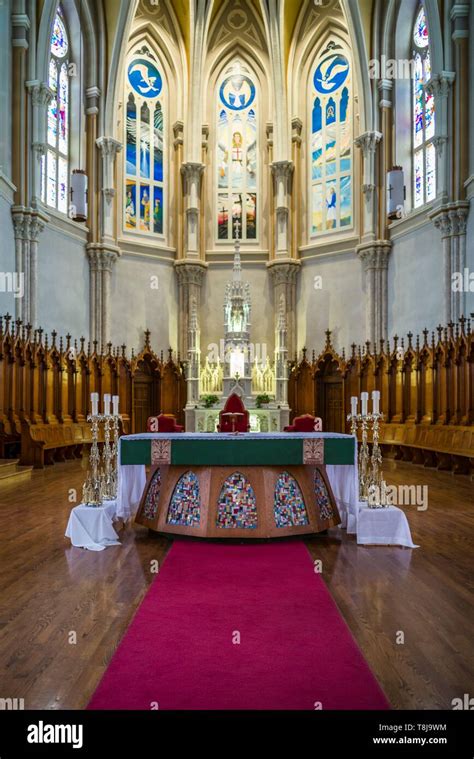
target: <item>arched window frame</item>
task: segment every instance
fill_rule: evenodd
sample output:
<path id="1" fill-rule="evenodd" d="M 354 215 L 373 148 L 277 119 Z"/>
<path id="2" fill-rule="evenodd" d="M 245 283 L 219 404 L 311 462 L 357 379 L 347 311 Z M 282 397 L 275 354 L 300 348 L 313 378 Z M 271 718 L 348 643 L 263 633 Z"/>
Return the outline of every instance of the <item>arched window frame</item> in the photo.
<path id="1" fill-rule="evenodd" d="M 431 76 L 431 54 L 429 32 L 424 8 L 421 3 L 417 8 L 415 19 L 411 29 L 411 39 L 414 68 L 412 83 L 412 168 L 413 208 L 415 211 L 436 198 L 436 153 L 434 141 L 435 133 L 435 105 L 433 93 L 428 91 L 427 84 Z M 427 34 L 426 44 L 422 45 L 417 42 L 417 28 L 422 13 Z M 417 105 L 417 100 L 421 102 L 421 109 Z M 417 88 L 417 80 L 420 76 L 420 83 Z M 417 120 L 421 127 L 417 131 Z M 426 119 L 431 112 L 431 120 Z"/>
<path id="2" fill-rule="evenodd" d="M 139 235 L 165 240 L 167 232 L 165 211 L 168 203 L 169 190 L 167 186 L 168 168 L 168 156 L 166 135 L 167 131 L 167 90 L 165 70 L 160 58 L 154 49 L 147 43 L 138 48 L 135 44 L 126 59 L 123 107 L 123 141 L 124 145 L 123 158 L 123 229 L 126 234 Z M 142 130 L 146 122 L 142 122 L 142 109 L 146 106 L 149 110 L 150 121 L 149 176 L 142 176 L 141 160 L 135 152 L 135 172 L 131 171 L 130 155 L 128 150 L 129 144 L 129 135 L 128 110 L 132 96 L 136 111 L 135 151 L 137 143 L 141 141 Z M 156 68 L 161 79 L 161 87 L 156 97 L 143 97 L 131 86 L 128 75 L 130 65 L 137 59 L 145 59 Z M 155 146 L 155 141 L 151 139 L 156 108 L 161 109 L 161 162 Z M 149 188 L 148 229 L 146 218 L 146 205 L 144 201 L 143 188 Z M 135 220 L 135 227 L 131 222 L 133 215 L 130 211 L 129 191 L 132 191 Z M 155 179 L 155 157 L 161 166 L 161 179 Z M 157 216 L 155 218 L 154 209 L 158 199 L 159 205 Z M 135 189 L 133 198 L 133 185 Z"/>
<path id="3" fill-rule="evenodd" d="M 70 133 L 71 93 L 69 74 L 70 37 L 67 23 L 63 9 L 59 4 L 54 18 L 50 36 L 49 48 L 48 83 L 53 95 L 47 109 L 46 138 L 45 152 L 41 161 L 41 199 L 44 204 L 67 216 L 69 203 L 70 143 Z M 57 45 L 53 44 L 57 21 L 63 27 L 66 44 L 66 48 L 62 56 L 57 50 Z M 65 108 L 63 112 L 61 106 Z"/>
<path id="4" fill-rule="evenodd" d="M 355 216 L 354 209 L 354 129 L 354 105 L 353 72 L 354 66 L 349 49 L 340 38 L 331 36 L 328 42 L 317 53 L 309 70 L 308 89 L 310 93 L 307 118 L 308 128 L 308 233 L 309 239 L 315 239 L 330 234 L 345 232 L 353 229 Z M 335 173 L 328 175 L 326 171 L 328 156 L 326 133 L 327 126 L 326 117 L 321 121 L 322 147 L 320 164 L 321 174 L 316 173 L 317 166 L 312 167 L 315 162 L 313 155 L 313 113 L 318 97 L 320 101 L 321 114 L 325 115 L 332 99 L 334 101 L 335 111 L 339 116 L 336 123 L 336 134 Z M 325 95 L 317 90 L 315 84 L 315 76 L 318 66 L 334 54 L 340 54 L 348 61 L 349 69 L 347 76 L 337 88 Z M 344 123 L 347 124 L 346 145 L 343 159 L 341 153 L 342 123 L 340 119 L 342 96 L 347 89 L 347 109 Z M 340 193 L 341 189 L 341 180 L 346 180 L 345 184 L 350 193 L 348 212 L 341 221 Z M 333 182 L 335 182 L 340 194 L 336 196 L 336 205 L 331 213 L 327 205 L 328 193 Z M 321 186 L 321 223 L 315 223 L 314 213 L 318 193 L 317 186 Z M 327 218 L 331 215 L 335 214 L 335 218 Z M 329 222 L 333 223 L 332 227 L 327 226 Z M 340 163 L 344 158 L 345 164 Z"/>
<path id="5" fill-rule="evenodd" d="M 260 229 L 259 219 L 261 210 L 260 163 L 259 117 L 260 111 L 258 79 L 252 69 L 239 59 L 235 59 L 224 68 L 216 81 L 214 103 L 215 144 L 214 199 L 214 237 L 217 244 L 232 243 L 236 236 L 235 220 L 239 221 L 238 237 L 244 242 L 258 244 Z M 236 111 L 226 106 L 222 99 L 226 97 L 225 90 L 226 82 L 235 74 L 246 77 L 253 88 L 253 96 L 246 107 Z M 239 146 L 230 143 L 232 129 L 231 121 L 241 120 L 243 132 L 250 129 L 254 130 L 255 138 L 253 144 L 244 139 L 241 161 L 242 165 L 242 182 L 240 187 L 235 181 L 236 176 L 233 171 L 234 160 L 231 153 L 229 161 L 229 151 L 239 150 Z M 223 151 L 224 143 L 222 139 L 223 126 L 222 121 L 222 113 L 226 114 L 227 124 L 227 151 Z M 254 179 L 251 178 L 249 168 L 249 146 L 254 154 Z M 220 219 L 225 213 L 227 218 L 226 235 L 223 236 L 224 225 L 219 223 Z M 227 164 L 227 183 L 223 183 L 223 159 Z M 241 195 L 240 205 L 234 201 L 234 195 Z M 254 200 L 252 215 L 252 196 Z"/>

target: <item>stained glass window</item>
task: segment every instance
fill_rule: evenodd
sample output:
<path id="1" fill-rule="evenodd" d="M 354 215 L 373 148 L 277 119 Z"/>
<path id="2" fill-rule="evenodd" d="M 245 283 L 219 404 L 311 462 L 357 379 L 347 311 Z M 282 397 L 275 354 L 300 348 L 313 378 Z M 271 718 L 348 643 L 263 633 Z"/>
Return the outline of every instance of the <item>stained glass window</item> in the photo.
<path id="1" fill-rule="evenodd" d="M 436 155 L 433 140 L 435 133 L 435 106 L 433 93 L 429 92 L 426 86 L 431 76 L 431 64 L 428 29 L 424 9 L 420 7 L 416 19 L 413 31 L 413 54 L 414 66 L 413 89 L 413 200 L 414 209 L 436 198 Z"/>
<path id="2" fill-rule="evenodd" d="M 217 86 L 216 164 L 217 170 L 216 184 L 217 192 L 217 223 L 216 236 L 219 241 L 228 241 L 234 239 L 237 233 L 241 240 L 257 240 L 258 160 L 257 112 L 256 87 L 251 73 L 244 68 L 240 62 L 234 62 L 230 68 L 226 70 Z"/>
<path id="3" fill-rule="evenodd" d="M 352 176 L 353 166 L 352 145 L 353 141 L 352 126 L 352 99 L 351 66 L 349 57 L 340 44 L 331 41 L 319 55 L 312 70 L 311 92 L 310 175 L 311 237 L 337 229 L 351 228 L 353 221 L 353 201 Z"/>
<path id="4" fill-rule="evenodd" d="M 59 7 L 54 20 L 50 41 L 50 55 L 48 84 L 52 93 L 52 97 L 47 110 L 47 141 L 48 149 L 42 157 L 41 176 L 41 200 L 49 206 L 65 214 L 68 212 L 69 175 L 69 84 L 68 61 L 69 42 L 62 9 Z"/>
<path id="5" fill-rule="evenodd" d="M 125 173 L 124 204 L 124 227 L 126 231 L 137 231 L 141 233 L 164 235 L 164 149 L 163 80 L 158 62 L 148 49 L 145 48 L 130 57 L 127 64 L 126 87 L 126 100 L 124 125 L 126 149 L 124 153 Z"/>

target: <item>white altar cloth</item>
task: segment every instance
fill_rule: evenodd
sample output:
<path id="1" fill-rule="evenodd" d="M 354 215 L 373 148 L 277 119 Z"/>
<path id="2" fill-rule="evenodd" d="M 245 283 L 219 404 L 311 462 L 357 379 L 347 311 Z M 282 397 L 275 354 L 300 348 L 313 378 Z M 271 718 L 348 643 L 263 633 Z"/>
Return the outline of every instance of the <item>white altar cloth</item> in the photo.
<path id="1" fill-rule="evenodd" d="M 357 536 L 357 543 L 361 545 L 396 545 L 411 548 L 420 547 L 413 543 L 410 528 L 405 514 L 400 508 L 393 506 L 377 509 L 370 508 L 364 503 L 359 503 L 356 528 Z"/>
<path id="2" fill-rule="evenodd" d="M 81 504 L 73 508 L 70 514 L 65 536 L 69 538 L 73 546 L 95 551 L 101 551 L 105 548 L 112 545 L 121 545 L 112 522 L 116 518 L 117 500 L 105 501 L 101 507 L 92 507 Z"/>

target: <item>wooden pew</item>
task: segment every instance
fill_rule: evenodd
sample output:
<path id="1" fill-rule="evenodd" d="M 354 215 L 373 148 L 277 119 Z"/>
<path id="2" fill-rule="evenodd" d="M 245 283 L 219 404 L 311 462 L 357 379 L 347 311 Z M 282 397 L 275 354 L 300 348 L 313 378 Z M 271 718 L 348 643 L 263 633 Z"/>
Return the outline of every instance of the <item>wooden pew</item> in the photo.
<path id="1" fill-rule="evenodd" d="M 409 461 L 415 464 L 451 471 L 456 474 L 469 474 L 474 466 L 474 430 L 472 426 L 397 424 L 384 424 L 381 430 L 381 446 L 387 453 L 391 453 L 395 459 Z"/>

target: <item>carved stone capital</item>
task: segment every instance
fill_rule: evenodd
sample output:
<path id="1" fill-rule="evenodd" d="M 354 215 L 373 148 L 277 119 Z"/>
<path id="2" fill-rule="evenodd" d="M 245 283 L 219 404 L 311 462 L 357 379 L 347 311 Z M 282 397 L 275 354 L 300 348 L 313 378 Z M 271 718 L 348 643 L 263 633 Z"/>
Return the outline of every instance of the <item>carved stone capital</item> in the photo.
<path id="1" fill-rule="evenodd" d="M 174 265 L 178 281 L 178 285 L 180 286 L 192 284 L 200 287 L 202 286 L 207 269 L 207 263 L 193 261 L 192 263 L 185 260 L 176 261 Z"/>
<path id="2" fill-rule="evenodd" d="M 382 138 L 382 133 L 377 131 L 367 131 L 355 139 L 354 143 L 357 147 L 361 149 L 363 154 L 364 158 L 368 157 L 370 153 L 371 154 L 375 153 L 378 144 Z"/>
<path id="3" fill-rule="evenodd" d="M 429 93 L 433 94 L 435 98 L 447 98 L 452 84 L 456 78 L 455 72 L 442 71 L 429 80 L 426 85 L 426 89 Z"/>
<path id="4" fill-rule="evenodd" d="M 292 260 L 280 261 L 276 260 L 268 263 L 267 268 L 272 278 L 274 287 L 282 284 L 291 285 L 296 282 L 297 275 L 301 265 L 300 261 Z"/>

